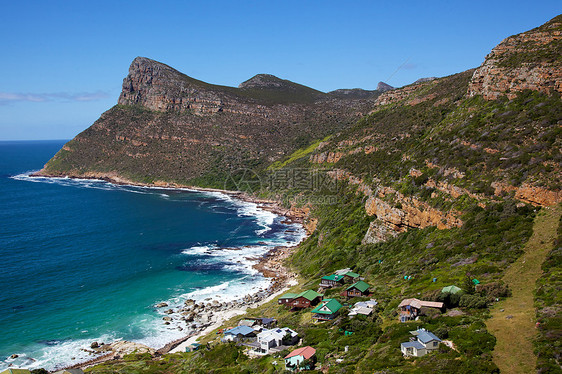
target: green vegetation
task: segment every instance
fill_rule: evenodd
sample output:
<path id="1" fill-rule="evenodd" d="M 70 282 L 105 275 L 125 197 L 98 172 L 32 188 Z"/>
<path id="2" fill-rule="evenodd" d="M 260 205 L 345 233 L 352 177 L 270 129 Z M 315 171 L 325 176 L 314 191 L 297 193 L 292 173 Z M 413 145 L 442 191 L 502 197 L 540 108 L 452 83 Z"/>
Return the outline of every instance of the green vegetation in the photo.
<path id="1" fill-rule="evenodd" d="M 316 141 L 309 146 L 304 149 L 298 149 L 289 156 L 285 161 L 281 162 L 282 161 L 277 161 L 271 164 L 267 169 L 280 169 L 291 163 L 308 155 L 311 153 L 319 146 L 321 142 L 329 140 L 330 135 L 324 139 Z"/>
<path id="2" fill-rule="evenodd" d="M 537 371 L 540 373 L 562 373 L 560 358 L 562 354 L 562 296 L 560 290 L 562 287 L 562 258 L 562 217 L 558 224 L 557 235 L 552 248 L 542 266 L 543 275 L 538 279 L 535 297 L 536 316 L 539 324 L 538 329 L 538 337 L 535 342 L 535 353 L 538 357 L 537 362 Z"/>
<path id="3" fill-rule="evenodd" d="M 305 344 L 317 349 L 317 366 L 330 373 L 386 372 L 391 373 L 496 373 L 510 367 L 511 362 L 526 360 L 519 367 L 532 370 L 530 340 L 539 331 L 534 347 L 540 373 L 560 372 L 562 330 L 560 289 L 562 281 L 562 223 L 557 219 L 558 234 L 554 248 L 547 247 L 555 230 L 543 222 L 550 214 L 526 203 L 536 198 L 553 201 L 560 190 L 560 166 L 562 162 L 562 107 L 559 93 L 545 94 L 528 90 L 492 101 L 465 95 L 474 70 L 468 71 L 391 92 L 387 104 L 374 106 L 375 93 L 351 92 L 355 99 L 340 103 L 346 93 L 325 94 L 275 77 L 263 76 L 242 89 L 214 86 L 185 77 L 188 83 L 233 97 L 249 107 L 237 112 L 221 112 L 206 116 L 183 113 L 149 111 L 135 106 L 117 106 L 109 110 L 92 127 L 67 144 L 47 166 L 47 171 L 67 173 L 116 172 L 123 177 L 148 183 L 160 181 L 244 191 L 281 202 L 284 206 L 309 208 L 311 220 L 317 221 L 316 229 L 285 263 L 301 275 L 300 284 L 288 291 L 295 293 L 317 288 L 321 277 L 347 267 L 363 276 L 379 305 L 372 316 L 346 317 L 351 305 L 366 298 L 343 300 L 340 294 L 349 284 L 326 290 L 324 297 L 337 299 L 344 305 L 335 321 L 314 323 L 309 310 L 291 312 L 274 300 L 249 312 L 256 316 L 268 316 L 297 331 Z M 220 344 L 213 333 L 200 341 L 208 346 L 199 351 L 156 358 L 134 355 L 89 369 L 93 373 L 204 373 L 283 372 L 283 356 L 289 352 L 251 359 L 235 344 Z M 399 347 L 416 327 L 423 327 L 452 342 L 452 349 L 442 343 L 439 350 L 421 358 L 403 358 Z M 518 52 L 505 56 L 499 65 L 510 68 L 535 61 L 560 64 L 560 40 L 544 46 L 524 42 Z M 403 298 L 414 298 L 445 303 L 446 311 L 423 307 L 420 320 L 399 324 L 397 307 Z M 388 206 L 392 217 L 366 215 L 366 200 L 375 197 Z M 378 228 L 387 240 L 376 243 L 364 240 L 367 231 Z M 426 215 L 438 216 L 439 228 L 415 223 Z M 450 215 L 462 220 L 462 226 L 443 229 Z M 251 112 L 243 112 L 257 102 L 267 108 L 268 114 Z M 442 293 L 442 288 L 453 284 L 462 289 L 458 294 Z M 520 329 L 518 339 L 525 342 L 512 345 L 513 325 Z M 538 328 L 534 329 L 533 291 L 537 277 L 535 300 Z M 546 32 L 559 17 L 538 29 Z M 520 193 L 522 185 L 529 187 L 526 195 Z M 356 113 L 370 113 L 357 120 Z M 410 213 L 408 223 L 400 218 Z M 226 323 L 234 325 L 242 316 Z"/>
<path id="4" fill-rule="evenodd" d="M 534 370 L 536 358 L 533 354 L 533 341 L 536 336 L 536 326 L 534 320 L 536 312 L 533 303 L 534 294 L 537 280 L 542 275 L 541 265 L 545 260 L 555 238 L 562 210 L 562 206 L 557 209 L 549 208 L 543 209 L 537 214 L 533 227 L 533 234 L 524 247 L 524 253 L 504 273 L 502 279 L 511 291 L 511 297 L 500 301 L 491 309 L 491 318 L 486 321 L 487 328 L 495 335 L 498 341 L 493 353 L 493 360 L 502 372 L 513 373 L 527 373 Z"/>

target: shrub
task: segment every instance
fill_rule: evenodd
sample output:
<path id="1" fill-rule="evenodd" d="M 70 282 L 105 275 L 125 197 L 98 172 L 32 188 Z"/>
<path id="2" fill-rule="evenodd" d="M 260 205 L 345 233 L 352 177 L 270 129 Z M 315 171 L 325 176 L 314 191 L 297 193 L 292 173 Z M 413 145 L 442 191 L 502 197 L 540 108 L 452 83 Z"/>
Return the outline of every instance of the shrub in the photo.
<path id="1" fill-rule="evenodd" d="M 460 299 L 459 306 L 467 308 L 478 308 L 476 309 L 486 308 L 487 304 L 486 298 L 476 295 L 464 294 L 466 295 L 462 295 Z"/>

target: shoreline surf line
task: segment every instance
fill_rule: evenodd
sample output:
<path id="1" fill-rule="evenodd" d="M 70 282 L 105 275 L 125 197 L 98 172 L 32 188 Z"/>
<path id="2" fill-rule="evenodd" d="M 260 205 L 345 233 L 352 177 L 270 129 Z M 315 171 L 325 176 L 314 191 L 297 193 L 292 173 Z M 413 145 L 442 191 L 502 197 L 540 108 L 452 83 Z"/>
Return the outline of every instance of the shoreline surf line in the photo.
<path id="1" fill-rule="evenodd" d="M 184 337 L 167 343 L 157 351 L 160 355 L 172 351 L 177 351 L 178 346 L 185 342 L 199 337 L 219 327 L 225 321 L 236 315 L 244 314 L 247 308 L 263 304 L 290 287 L 296 283 L 296 275 L 288 276 L 288 270 L 283 267 L 282 271 L 268 273 L 268 263 L 277 257 L 276 252 L 289 252 L 282 258 L 286 258 L 309 234 L 302 222 L 305 216 L 301 213 L 295 216 L 290 209 L 281 208 L 278 202 L 254 198 L 242 192 L 186 186 L 156 183 L 149 184 L 132 182 L 128 183 L 123 180 L 118 180 L 110 178 L 55 176 L 49 176 L 26 173 L 18 176 L 40 179 L 44 178 L 61 179 L 69 179 L 104 182 L 120 186 L 144 187 L 149 188 L 182 191 L 220 193 L 229 200 L 237 200 L 241 202 L 254 204 L 254 209 L 271 212 L 279 218 L 286 218 L 281 224 L 287 225 L 296 224 L 303 228 L 303 235 L 299 238 L 299 242 L 287 242 L 287 245 L 279 244 L 262 255 L 258 262 L 251 266 L 266 278 L 273 278 L 271 285 L 263 292 L 254 292 L 241 296 L 242 308 L 233 310 L 237 313 L 222 313 L 217 310 L 215 321 L 201 326 L 203 330 L 196 330 Z M 74 364 L 70 367 L 79 367 L 88 366 L 112 359 L 118 352 L 111 354 L 106 354 L 81 363 Z M 223 318 L 218 317 L 224 314 Z M 247 299 L 252 300 L 248 303 Z"/>

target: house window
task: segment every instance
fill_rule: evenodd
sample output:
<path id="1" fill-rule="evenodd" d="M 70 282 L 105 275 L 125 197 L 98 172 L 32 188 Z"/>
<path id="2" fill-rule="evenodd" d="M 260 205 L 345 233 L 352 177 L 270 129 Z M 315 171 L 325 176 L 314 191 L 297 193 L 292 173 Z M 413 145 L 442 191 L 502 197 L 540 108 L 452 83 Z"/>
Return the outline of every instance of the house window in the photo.
<path id="1" fill-rule="evenodd" d="M 438 342 L 433 342 L 433 346 L 435 347 L 438 346 Z"/>

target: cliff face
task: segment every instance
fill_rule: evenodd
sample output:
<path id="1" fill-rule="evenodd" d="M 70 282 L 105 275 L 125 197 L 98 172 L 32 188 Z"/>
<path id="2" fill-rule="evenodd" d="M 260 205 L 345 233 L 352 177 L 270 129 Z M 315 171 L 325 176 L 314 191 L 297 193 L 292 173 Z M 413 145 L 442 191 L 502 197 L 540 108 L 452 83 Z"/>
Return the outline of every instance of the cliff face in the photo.
<path id="1" fill-rule="evenodd" d="M 515 97 L 516 93 L 527 89 L 549 93 L 562 91 L 562 16 L 558 16 L 542 26 L 526 32 L 506 38 L 488 54 L 483 64 L 475 71 L 468 89 L 468 96 L 481 95 L 488 100 L 494 100 L 504 94 L 511 98 Z"/>
<path id="2" fill-rule="evenodd" d="M 270 75 L 260 74 L 241 84 L 239 88 L 213 85 L 189 77 L 166 65 L 144 57 L 137 57 L 131 64 L 128 75 L 123 81 L 123 87 L 117 106 L 104 113 L 92 126 L 67 144 L 46 166 L 41 173 L 48 175 L 88 176 L 119 175 L 123 178 L 145 182 L 164 181 L 188 183 L 195 178 L 220 188 L 231 170 L 242 168 L 260 169 L 313 139 L 324 137 L 357 120 L 372 104 L 370 97 L 343 96 L 331 95 Z"/>
<path id="3" fill-rule="evenodd" d="M 136 57 L 130 66 L 128 75 L 123 81 L 123 85 L 118 104 L 123 105 L 138 105 L 153 111 L 175 111 L 182 112 L 191 111 L 200 115 L 220 112 L 228 101 L 228 96 L 214 89 L 209 85 L 183 75 L 174 69 L 162 63 L 142 57 Z"/>

